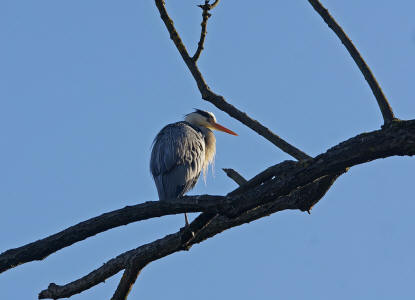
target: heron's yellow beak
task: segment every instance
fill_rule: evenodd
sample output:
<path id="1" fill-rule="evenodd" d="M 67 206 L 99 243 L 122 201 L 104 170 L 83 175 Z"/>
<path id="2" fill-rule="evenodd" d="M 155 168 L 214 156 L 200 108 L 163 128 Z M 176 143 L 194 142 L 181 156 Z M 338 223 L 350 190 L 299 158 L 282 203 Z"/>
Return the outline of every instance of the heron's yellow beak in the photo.
<path id="1" fill-rule="evenodd" d="M 211 122 L 211 128 L 219 131 L 225 132 L 229 134 L 237 136 L 238 135 L 234 132 L 221 125 L 217 123 L 213 122 L 212 124 Z"/>

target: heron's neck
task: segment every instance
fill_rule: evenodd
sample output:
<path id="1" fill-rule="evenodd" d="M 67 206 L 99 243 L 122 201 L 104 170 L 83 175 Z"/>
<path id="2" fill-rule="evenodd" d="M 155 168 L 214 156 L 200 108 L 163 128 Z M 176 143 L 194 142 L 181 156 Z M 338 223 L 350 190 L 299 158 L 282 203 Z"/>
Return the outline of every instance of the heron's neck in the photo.
<path id="1" fill-rule="evenodd" d="M 215 154 L 216 150 L 216 139 L 213 133 L 210 129 L 204 127 L 202 130 L 203 134 L 204 132 L 205 148 L 205 167 L 206 167 L 214 161 Z"/>
<path id="2" fill-rule="evenodd" d="M 198 128 L 202 133 L 204 137 L 205 145 L 205 154 L 204 167 L 203 165 L 204 170 L 205 172 L 209 164 L 213 163 L 215 155 L 216 149 L 216 139 L 212 131 L 208 128 L 200 125 L 192 124 L 194 126 Z"/>

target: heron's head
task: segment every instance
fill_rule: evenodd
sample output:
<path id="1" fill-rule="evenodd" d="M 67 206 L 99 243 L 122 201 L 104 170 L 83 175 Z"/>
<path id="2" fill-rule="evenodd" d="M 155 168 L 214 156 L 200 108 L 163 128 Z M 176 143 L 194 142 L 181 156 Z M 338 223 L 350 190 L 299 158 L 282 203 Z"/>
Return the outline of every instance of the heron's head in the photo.
<path id="1" fill-rule="evenodd" d="M 216 122 L 216 118 L 213 113 L 206 111 L 195 109 L 195 112 L 190 113 L 185 116 L 185 121 L 193 125 L 200 127 L 202 126 L 208 128 L 212 130 L 216 130 L 225 132 L 232 135 L 237 135 L 236 133 L 228 129 L 221 125 Z"/>

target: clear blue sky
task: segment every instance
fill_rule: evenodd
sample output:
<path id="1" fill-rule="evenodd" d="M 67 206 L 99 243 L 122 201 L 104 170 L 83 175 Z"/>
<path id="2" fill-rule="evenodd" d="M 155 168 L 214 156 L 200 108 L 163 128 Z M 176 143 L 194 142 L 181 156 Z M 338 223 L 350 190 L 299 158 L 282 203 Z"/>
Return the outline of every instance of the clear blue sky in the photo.
<path id="1" fill-rule="evenodd" d="M 190 194 L 225 194 L 236 187 L 220 168 L 233 167 L 248 179 L 266 167 L 290 158 L 258 135 L 202 100 L 194 82 L 164 28 L 153 1 L 27 1 L 2 0 L 0 11 L 0 169 L 1 229 L 0 252 L 45 237 L 91 217 L 129 205 L 156 199 L 156 190 L 149 172 L 148 164 L 152 139 L 165 124 L 179 120 L 194 107 L 213 111 L 222 124 L 239 133 L 238 138 L 218 133 L 215 177 L 209 175 L 206 185 L 201 181 Z M 336 299 L 415 299 L 413 286 L 415 274 L 414 158 L 389 158 L 353 168 L 339 179 L 310 215 L 296 211 L 286 211 L 228 231 L 192 248 L 190 252 L 177 253 L 149 265 L 140 275 L 129 299 Z M 343 46 L 306 1 L 264 1 L 244 3 L 223 0 L 214 11 L 209 23 L 206 49 L 200 60 L 200 68 L 212 89 L 287 140 L 311 155 L 317 155 L 332 146 L 359 133 L 378 129 L 382 123 L 381 115 L 369 88 Z M 414 87 L 415 69 L 415 1 L 323 1 L 344 28 L 368 62 L 398 116 L 403 119 L 415 119 Z M 0 299 L 32 299 L 51 282 L 64 284 L 86 274 L 118 254 L 178 230 L 183 224 L 183 215 L 178 215 L 140 222 L 106 232 L 58 252 L 42 261 L 25 264 L 0 275 Z M 197 1 L 170 0 L 167 7 L 192 54 L 199 38 L 201 14 Z M 110 299 L 122 273 L 72 299 Z"/>

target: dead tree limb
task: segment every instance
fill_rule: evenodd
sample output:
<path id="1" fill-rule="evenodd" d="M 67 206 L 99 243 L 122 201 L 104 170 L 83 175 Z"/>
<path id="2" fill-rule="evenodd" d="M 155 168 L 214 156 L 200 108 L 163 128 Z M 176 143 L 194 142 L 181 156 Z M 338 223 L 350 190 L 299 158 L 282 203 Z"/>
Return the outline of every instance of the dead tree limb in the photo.
<path id="1" fill-rule="evenodd" d="M 193 244 L 201 242 L 229 228 L 243 224 L 285 209 L 299 209 L 303 211 L 307 211 L 322 198 L 338 176 L 354 165 L 365 163 L 373 160 L 396 155 L 415 156 L 415 120 L 408 121 L 395 121 L 379 130 L 368 133 L 361 134 L 342 143 L 317 156 L 314 160 L 302 163 L 298 163 L 298 167 L 287 171 L 283 177 L 272 177 L 265 182 L 247 191 L 229 196 L 231 200 L 220 214 L 203 213 L 191 224 L 205 216 L 206 220 L 201 220 L 200 224 L 207 224 L 210 226 L 199 226 L 197 234 L 192 237 L 186 229 L 126 252 L 109 261 L 99 268 L 87 275 L 75 281 L 62 286 L 52 284 L 39 295 L 40 299 L 56 299 L 70 296 L 83 291 L 101 282 L 128 267 L 131 260 L 135 259 L 144 265 L 175 252 L 189 249 Z"/>
<path id="2" fill-rule="evenodd" d="M 65 285 L 57 285 L 52 283 L 38 295 L 40 299 L 56 299 L 69 297 L 92 287 L 124 269 L 123 275 L 112 299 L 117 300 L 126 298 L 140 271 L 151 262 L 176 252 L 190 249 L 194 244 L 199 243 L 229 228 L 244 224 L 282 210 L 295 209 L 308 212 L 324 195 L 340 175 L 347 171 L 350 167 L 377 159 L 398 155 L 403 156 L 415 156 L 415 120 L 401 121 L 395 118 L 387 100 L 373 75 L 354 45 L 333 18 L 318 0 L 308 0 L 314 8 L 344 44 L 363 74 L 377 100 L 385 122 L 382 129 L 359 135 L 344 142 L 313 158 L 283 140 L 257 121 L 251 118 L 227 102 L 223 97 L 212 92 L 206 83 L 196 63 L 203 49 L 207 31 L 207 21 L 210 16 L 209 10 L 218 4 L 219 0 L 210 5 L 208 0 L 200 7 L 203 8 L 200 40 L 195 55 L 190 57 L 166 10 L 164 0 L 155 0 L 160 15 L 175 45 L 193 76 L 203 98 L 241 122 L 299 161 L 286 161 L 269 168 L 247 181 L 231 168 L 227 170 L 227 175 L 241 186 L 224 196 L 213 196 L 207 195 L 188 197 L 172 202 L 149 202 L 107 213 L 78 224 L 49 237 L 15 249 L 10 249 L 0 255 L 0 272 L 29 261 L 39 260 L 65 247 L 106 230 L 138 221 L 161 216 L 186 212 L 202 212 L 190 225 L 175 233 L 121 254 L 85 276 Z"/>
<path id="3" fill-rule="evenodd" d="M 226 197 L 220 196 L 214 196 L 202 195 L 193 197 L 185 197 L 180 200 L 170 201 L 151 201 L 109 212 L 82 222 L 55 234 L 45 238 L 17 248 L 8 250 L 0 255 L 0 273 L 24 263 L 36 260 L 41 260 L 55 252 L 87 238 L 110 229 L 137 221 L 174 214 L 187 212 L 216 211 L 218 206 Z"/>

